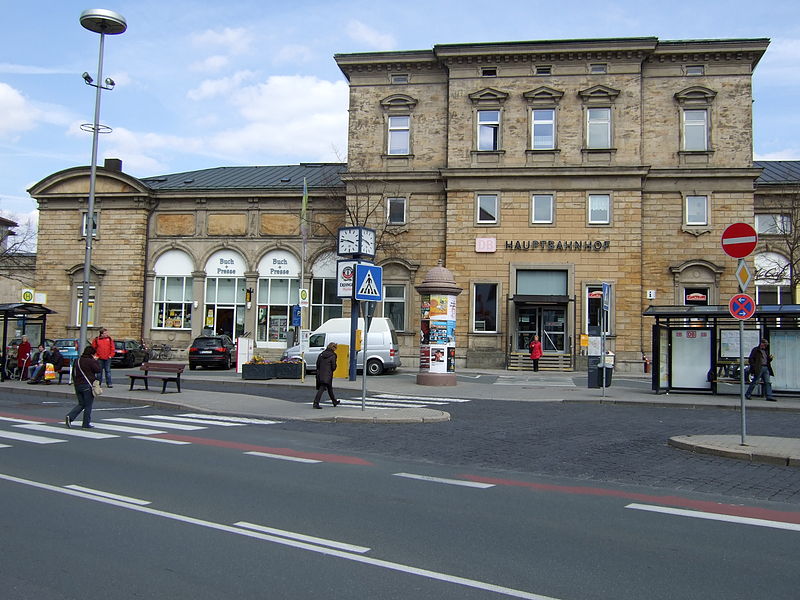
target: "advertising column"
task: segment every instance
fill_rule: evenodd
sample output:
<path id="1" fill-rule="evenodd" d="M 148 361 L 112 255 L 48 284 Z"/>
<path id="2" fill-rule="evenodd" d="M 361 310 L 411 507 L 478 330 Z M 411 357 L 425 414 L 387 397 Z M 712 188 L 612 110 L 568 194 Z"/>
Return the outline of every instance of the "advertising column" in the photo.
<path id="1" fill-rule="evenodd" d="M 438 265 L 429 271 L 422 284 L 416 287 L 421 297 L 420 328 L 420 364 L 416 382 L 421 385 L 442 386 L 456 385 L 455 369 L 456 349 L 456 341 L 455 337 L 457 296 L 461 293 L 462 289 L 456 285 L 452 273 L 441 265 L 440 260 Z"/>

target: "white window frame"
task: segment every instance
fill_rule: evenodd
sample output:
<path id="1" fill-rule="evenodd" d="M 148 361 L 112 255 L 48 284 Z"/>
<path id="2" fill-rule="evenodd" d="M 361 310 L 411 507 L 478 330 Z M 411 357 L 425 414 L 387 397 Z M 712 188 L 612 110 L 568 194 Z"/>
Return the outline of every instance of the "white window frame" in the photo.
<path id="1" fill-rule="evenodd" d="M 484 225 L 489 224 L 497 224 L 499 221 L 499 194 L 490 194 L 476 194 L 476 223 Z M 486 205 L 482 204 L 484 200 L 490 203 L 493 199 L 493 219 L 482 219 L 481 216 L 482 208 Z"/>
<path id="2" fill-rule="evenodd" d="M 550 150 L 555 148 L 556 130 L 556 112 L 555 108 L 531 108 L 531 148 L 534 150 Z M 537 143 L 536 129 L 537 125 L 549 125 L 551 128 L 549 139 L 546 143 Z M 550 117 L 546 119 L 537 118 L 537 113 L 545 113 L 549 113 Z"/>
<path id="3" fill-rule="evenodd" d="M 87 234 L 88 216 L 88 211 L 84 211 L 82 214 L 81 231 L 81 237 L 85 238 Z M 99 226 L 99 215 L 98 211 L 94 211 L 93 228 L 92 233 L 92 237 L 96 239 Z"/>
<path id="4" fill-rule="evenodd" d="M 388 197 L 386 200 L 386 221 L 388 225 L 404 225 L 407 221 L 407 210 L 408 202 L 406 197 Z M 399 204 L 402 206 L 402 216 L 401 220 L 392 220 L 392 208 Z"/>
<path id="5" fill-rule="evenodd" d="M 587 149 L 610 149 L 612 145 L 611 137 L 612 133 L 611 125 L 612 121 L 612 111 L 611 107 L 588 107 L 586 110 L 586 123 Z M 598 140 L 597 136 L 601 136 L 605 139 Z M 599 111 L 605 111 L 601 117 Z"/>
<path id="6" fill-rule="evenodd" d="M 410 137 L 411 115 L 390 115 L 388 118 L 388 138 L 387 153 L 390 155 L 406 155 L 410 154 Z M 397 145 L 397 141 L 404 142 L 400 145 Z M 404 151 L 396 151 L 396 147 Z"/>
<path id="7" fill-rule="evenodd" d="M 552 224 L 554 221 L 554 194 L 550 193 L 548 194 L 534 193 L 531 197 L 531 224 Z M 541 207 L 546 208 L 550 215 L 545 218 L 537 218 L 537 204 L 541 204 Z"/>
<path id="8" fill-rule="evenodd" d="M 471 319 L 470 327 L 473 333 L 479 333 L 496 334 L 500 325 L 499 321 L 500 299 L 500 284 L 495 282 L 475 282 L 472 286 L 472 296 Z M 485 328 L 485 320 L 478 320 L 476 312 L 478 307 L 476 302 L 477 294 L 476 290 L 477 286 L 494 286 L 495 290 L 495 297 L 494 316 L 495 328 L 489 329 Z M 479 328 L 477 323 L 483 323 L 484 325 Z"/>
<path id="9" fill-rule="evenodd" d="M 696 151 L 703 152 L 708 150 L 709 114 L 707 108 L 684 108 L 681 115 L 682 121 L 683 151 Z M 687 119 L 690 113 L 703 114 L 703 120 L 691 120 Z M 695 143 L 695 138 L 703 141 L 699 144 Z"/>
<path id="10" fill-rule="evenodd" d="M 583 332 L 589 333 L 589 322 L 590 312 L 589 308 L 590 302 L 589 294 L 593 292 L 602 292 L 603 283 L 592 283 L 584 285 L 583 324 Z M 614 296 L 612 283 L 610 298 L 608 300 L 609 307 L 608 318 L 605 323 L 605 334 L 611 334 L 612 328 L 612 316 L 614 313 L 614 304 L 613 302 Z M 602 333 L 603 329 L 602 314 L 601 315 L 601 323 L 599 326 Z M 601 312 L 602 310 L 602 298 L 601 300 Z"/>
<path id="11" fill-rule="evenodd" d="M 385 283 L 383 287 L 383 301 L 381 304 L 383 317 L 391 315 L 387 309 L 387 304 L 395 304 L 400 305 L 400 314 L 402 314 L 403 322 L 399 323 L 393 320 L 393 325 L 397 331 L 407 331 L 407 292 L 406 285 L 401 283 Z M 402 290 L 402 295 L 398 296 L 394 295 L 390 297 L 389 288 L 398 288 Z"/>
<path id="12" fill-rule="evenodd" d="M 152 329 L 164 329 L 169 330 L 180 329 L 191 330 L 193 299 L 193 280 L 191 276 L 166 275 L 154 277 L 153 299 Z M 182 279 L 182 299 L 167 299 L 167 294 L 169 279 Z M 178 325 L 166 326 L 168 310 L 180 310 L 181 314 Z M 170 305 L 180 305 L 180 309 L 169 309 Z M 162 293 L 160 298 L 158 293 L 160 280 Z M 159 313 L 163 324 L 158 325 Z M 173 324 L 175 317 L 173 316 Z"/>
<path id="13" fill-rule="evenodd" d="M 96 296 L 96 286 L 90 282 L 89 287 L 89 306 L 87 324 L 88 327 L 93 327 L 97 321 L 95 312 L 97 307 Z M 82 283 L 75 286 L 76 296 L 76 313 L 74 322 L 77 327 L 81 326 L 83 300 L 83 285 Z"/>
<path id="14" fill-rule="evenodd" d="M 594 193 L 588 195 L 587 204 L 587 217 L 589 225 L 607 225 L 611 223 L 611 214 L 612 198 L 610 193 Z M 604 200 L 606 203 L 605 211 L 607 215 L 605 220 L 592 219 L 592 215 L 595 210 L 594 206 L 594 202 Z"/>
<path id="15" fill-rule="evenodd" d="M 792 224 L 790 215 L 778 213 L 760 213 L 755 215 L 756 232 L 760 235 L 783 235 L 790 234 L 792 229 Z"/>
<path id="16" fill-rule="evenodd" d="M 684 205 L 685 216 L 684 221 L 686 226 L 704 226 L 709 224 L 709 197 L 706 195 L 686 195 Z M 698 208 L 702 208 L 702 218 L 692 218 L 693 214 L 696 213 Z"/>
<path id="17" fill-rule="evenodd" d="M 498 151 L 500 148 L 500 137 L 501 111 L 497 109 L 489 110 L 478 110 L 476 119 L 477 123 L 477 151 Z M 482 133 L 485 132 L 491 134 L 491 143 L 485 145 Z M 496 118 L 492 119 L 488 118 L 492 113 L 496 114 Z"/>

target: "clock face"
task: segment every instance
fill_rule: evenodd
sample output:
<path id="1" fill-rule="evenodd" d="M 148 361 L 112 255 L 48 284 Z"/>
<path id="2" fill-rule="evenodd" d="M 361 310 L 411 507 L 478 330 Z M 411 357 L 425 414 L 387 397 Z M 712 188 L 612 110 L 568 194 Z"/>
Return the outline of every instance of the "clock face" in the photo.
<path id="1" fill-rule="evenodd" d="M 356 228 L 340 228 L 338 234 L 338 254 L 342 255 L 349 254 L 355 254 L 359 253 L 359 230 Z"/>
<path id="2" fill-rule="evenodd" d="M 370 229 L 362 229 L 361 244 L 361 253 L 364 254 L 374 256 L 375 254 L 375 231 Z"/>

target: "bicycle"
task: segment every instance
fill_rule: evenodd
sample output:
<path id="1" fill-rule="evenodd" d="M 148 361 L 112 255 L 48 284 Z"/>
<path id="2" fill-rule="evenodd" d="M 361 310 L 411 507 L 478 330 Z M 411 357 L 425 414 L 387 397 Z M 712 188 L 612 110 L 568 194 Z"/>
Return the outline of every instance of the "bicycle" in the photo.
<path id="1" fill-rule="evenodd" d="M 162 344 L 160 345 L 153 345 L 151 351 L 151 358 L 158 360 L 171 360 L 173 353 L 173 349 L 167 344 Z"/>

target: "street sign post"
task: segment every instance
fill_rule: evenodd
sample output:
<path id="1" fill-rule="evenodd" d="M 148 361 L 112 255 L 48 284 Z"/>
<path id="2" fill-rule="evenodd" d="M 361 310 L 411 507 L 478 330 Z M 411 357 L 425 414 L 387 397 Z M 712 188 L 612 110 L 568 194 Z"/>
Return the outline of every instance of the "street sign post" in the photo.
<path id="1" fill-rule="evenodd" d="M 721 240 L 722 249 L 725 253 L 734 258 L 743 258 L 751 254 L 757 245 L 758 239 L 757 233 L 753 227 L 746 223 L 739 222 L 728 226 L 723 233 Z"/>
<path id="2" fill-rule="evenodd" d="M 362 411 L 365 410 L 365 404 L 367 392 L 366 380 L 368 369 L 368 335 L 369 327 L 368 302 L 379 302 L 383 300 L 382 267 L 371 264 L 358 264 L 355 268 L 354 299 L 360 301 L 361 309 L 364 320 L 363 342 L 362 349 L 363 356 L 362 363 Z"/>

